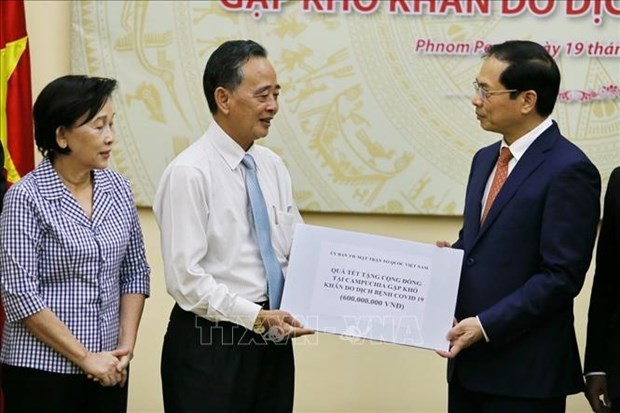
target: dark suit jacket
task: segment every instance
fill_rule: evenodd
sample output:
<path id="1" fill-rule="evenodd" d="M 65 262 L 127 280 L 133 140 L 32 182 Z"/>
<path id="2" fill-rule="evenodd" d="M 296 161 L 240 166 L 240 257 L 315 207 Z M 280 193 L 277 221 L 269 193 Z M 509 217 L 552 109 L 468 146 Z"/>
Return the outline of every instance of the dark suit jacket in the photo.
<path id="1" fill-rule="evenodd" d="M 608 390 L 612 398 L 620 397 L 620 246 L 620 168 L 616 168 L 611 174 L 606 193 L 602 224 L 597 248 L 596 267 L 590 300 L 584 368 L 585 372 L 606 372 L 608 376 Z"/>
<path id="2" fill-rule="evenodd" d="M 490 342 L 483 340 L 464 350 L 448 364 L 448 380 L 457 380 L 464 387 L 473 391 L 505 396 L 540 398 L 560 397 L 581 391 L 583 387 L 581 367 L 573 323 L 573 300 L 582 287 L 591 258 L 600 214 L 600 176 L 596 168 L 581 150 L 564 138 L 555 122 L 530 145 L 513 169 L 490 210 L 484 224 L 480 227 L 481 203 L 486 183 L 499 155 L 500 142 L 482 149 L 474 156 L 466 193 L 463 227 L 454 246 L 465 251 L 455 317 L 459 320 L 478 315 Z"/>

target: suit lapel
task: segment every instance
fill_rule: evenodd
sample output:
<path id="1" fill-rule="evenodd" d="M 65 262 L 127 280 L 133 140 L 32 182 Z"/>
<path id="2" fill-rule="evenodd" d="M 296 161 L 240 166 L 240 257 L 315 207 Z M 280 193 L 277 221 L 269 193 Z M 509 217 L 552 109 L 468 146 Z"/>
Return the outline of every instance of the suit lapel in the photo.
<path id="1" fill-rule="evenodd" d="M 478 232 L 475 242 L 480 238 L 493 223 L 501 212 L 513 197 L 519 188 L 524 182 L 544 161 L 546 157 L 546 152 L 551 149 L 557 140 L 559 132 L 555 121 L 552 126 L 542 133 L 530 146 L 525 152 L 512 171 L 494 201 L 482 226 Z M 482 199 L 482 194 L 479 199 Z"/>
<path id="2" fill-rule="evenodd" d="M 476 161 L 477 165 L 474 165 L 469 185 L 468 198 L 466 203 L 468 209 L 465 213 L 465 225 L 469 228 L 474 230 L 464 232 L 465 240 L 465 245 L 472 245 L 478 234 L 480 225 L 480 219 L 482 211 L 481 203 L 488 178 L 492 171 L 497 161 L 499 154 L 499 149 L 501 142 L 497 143 L 487 148 L 478 155 L 479 159 Z"/>

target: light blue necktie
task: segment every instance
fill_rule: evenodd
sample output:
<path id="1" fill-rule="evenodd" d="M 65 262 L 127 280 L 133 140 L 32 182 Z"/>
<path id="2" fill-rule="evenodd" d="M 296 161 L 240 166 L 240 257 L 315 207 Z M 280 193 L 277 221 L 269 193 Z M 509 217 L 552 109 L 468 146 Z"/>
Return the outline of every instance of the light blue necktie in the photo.
<path id="1" fill-rule="evenodd" d="M 259 246 L 260 253 L 264 266 L 266 270 L 270 309 L 279 309 L 283 287 L 284 279 L 280 265 L 276 257 L 271 241 L 271 235 L 269 218 L 264 197 L 258 182 L 255 162 L 251 155 L 246 154 L 242 160 L 242 162 L 246 169 L 245 179 L 246 189 L 250 203 L 250 208 L 253 222 Z"/>

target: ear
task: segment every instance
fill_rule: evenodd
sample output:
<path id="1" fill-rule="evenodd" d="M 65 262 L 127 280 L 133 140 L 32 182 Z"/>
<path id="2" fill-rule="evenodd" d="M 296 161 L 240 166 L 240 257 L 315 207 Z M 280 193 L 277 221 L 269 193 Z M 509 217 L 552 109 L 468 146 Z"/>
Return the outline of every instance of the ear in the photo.
<path id="1" fill-rule="evenodd" d="M 523 115 L 528 114 L 533 111 L 536 112 L 537 94 L 534 90 L 528 90 L 523 92 L 522 93 L 522 106 L 521 111 Z"/>
<path id="2" fill-rule="evenodd" d="M 214 94 L 216 103 L 218 107 L 218 111 L 226 115 L 230 112 L 230 108 L 231 100 L 230 92 L 226 89 L 220 86 L 215 90 Z"/>
<path id="3" fill-rule="evenodd" d="M 56 130 L 56 141 L 58 146 L 62 149 L 64 149 L 68 147 L 68 141 L 66 135 L 66 128 L 63 126 L 59 126 Z"/>

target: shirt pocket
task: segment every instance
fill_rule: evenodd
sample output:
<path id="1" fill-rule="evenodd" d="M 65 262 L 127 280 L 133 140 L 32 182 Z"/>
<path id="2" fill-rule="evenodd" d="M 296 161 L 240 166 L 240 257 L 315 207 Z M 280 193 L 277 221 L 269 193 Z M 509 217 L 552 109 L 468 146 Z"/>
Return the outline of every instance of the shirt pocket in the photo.
<path id="1" fill-rule="evenodd" d="M 276 209 L 275 208 L 275 213 L 273 237 L 274 244 L 279 256 L 280 256 L 287 260 L 289 255 L 292 243 L 295 226 L 298 221 L 296 214 Z"/>

